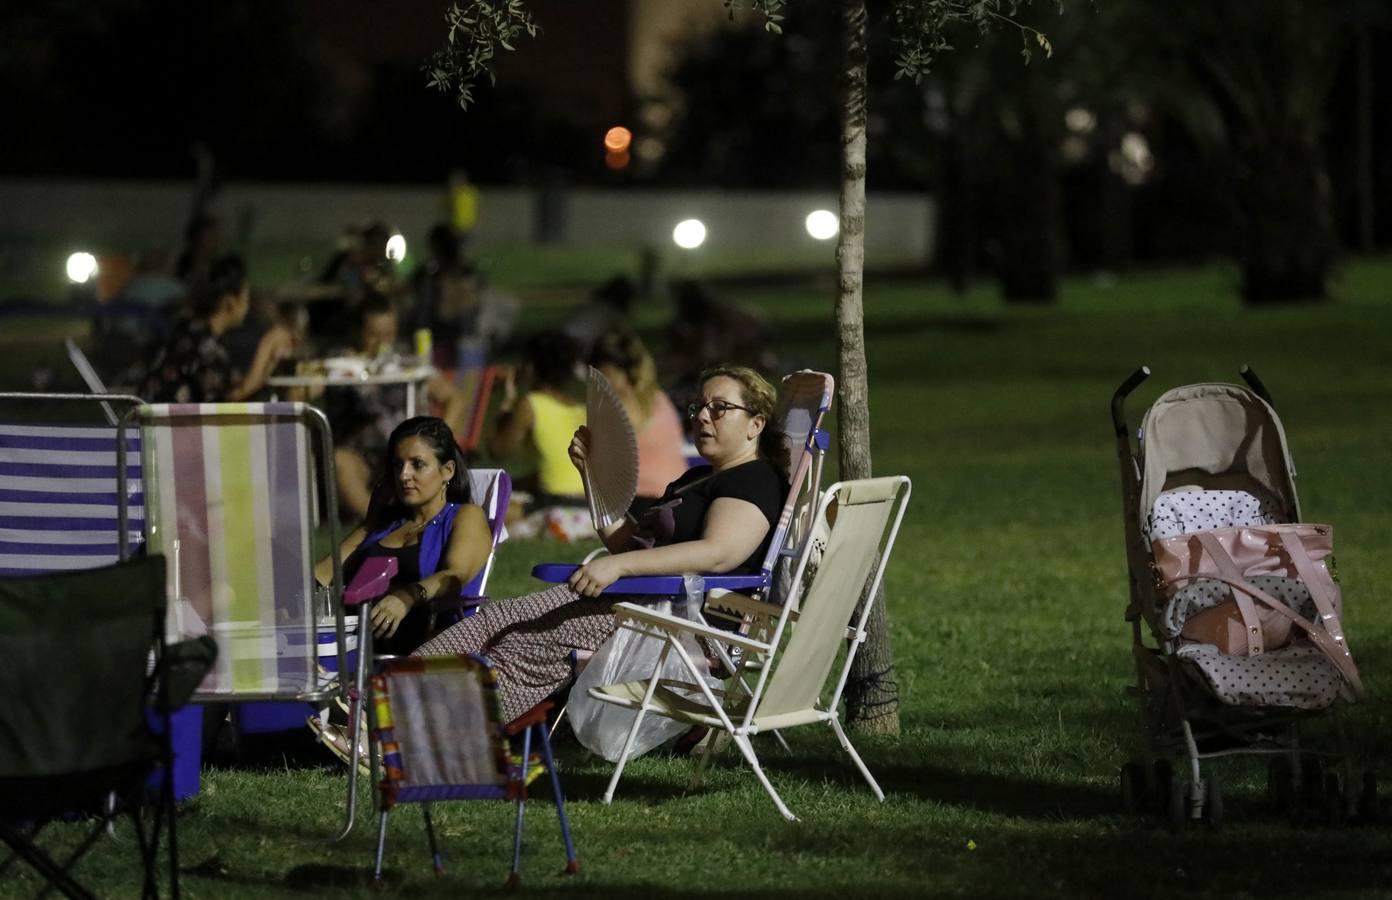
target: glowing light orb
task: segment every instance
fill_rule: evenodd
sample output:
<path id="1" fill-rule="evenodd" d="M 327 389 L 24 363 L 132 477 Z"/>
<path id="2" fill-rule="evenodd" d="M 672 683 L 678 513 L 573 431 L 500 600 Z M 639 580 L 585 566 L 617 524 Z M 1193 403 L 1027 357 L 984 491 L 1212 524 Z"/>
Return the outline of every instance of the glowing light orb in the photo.
<path id="1" fill-rule="evenodd" d="M 385 254 L 388 259 L 395 263 L 399 263 L 406 257 L 407 247 L 404 236 L 399 233 L 394 233 L 388 238 L 385 249 Z"/>
<path id="2" fill-rule="evenodd" d="M 824 209 L 815 211 L 806 216 L 805 225 L 808 234 L 816 240 L 827 240 L 836 236 L 839 230 L 839 218 L 835 213 Z"/>
<path id="3" fill-rule="evenodd" d="M 698 219 L 687 219 L 677 224 L 673 231 L 673 241 L 680 247 L 684 249 L 695 249 L 703 244 L 707 235 L 706 226 Z"/>
<path id="4" fill-rule="evenodd" d="M 607 150 L 614 153 L 622 153 L 628 150 L 632 139 L 632 134 L 630 130 L 622 126 L 616 126 L 609 129 L 604 136 L 604 145 Z"/>
<path id="5" fill-rule="evenodd" d="M 97 274 L 98 264 L 95 256 L 87 252 L 75 252 L 69 256 L 66 262 L 66 273 L 69 280 L 76 284 L 84 284 Z"/>

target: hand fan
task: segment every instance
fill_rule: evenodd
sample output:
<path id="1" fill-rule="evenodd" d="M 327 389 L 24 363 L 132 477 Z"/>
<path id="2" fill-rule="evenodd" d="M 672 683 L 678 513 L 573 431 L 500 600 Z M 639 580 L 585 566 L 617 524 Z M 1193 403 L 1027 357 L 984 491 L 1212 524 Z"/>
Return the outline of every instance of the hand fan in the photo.
<path id="1" fill-rule="evenodd" d="M 588 371 L 587 402 L 587 424 L 590 434 L 590 446 L 584 476 L 585 490 L 595 528 L 602 529 L 620 520 L 627 512 L 636 494 L 638 471 L 638 459 L 636 435 L 621 401 L 610 383 L 596 368 L 590 367 Z"/>

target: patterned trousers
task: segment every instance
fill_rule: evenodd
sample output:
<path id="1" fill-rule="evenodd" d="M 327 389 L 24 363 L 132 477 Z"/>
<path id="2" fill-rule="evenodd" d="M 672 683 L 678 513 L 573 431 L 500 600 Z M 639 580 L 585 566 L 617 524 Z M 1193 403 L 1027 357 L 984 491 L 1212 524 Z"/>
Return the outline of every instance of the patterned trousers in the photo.
<path id="1" fill-rule="evenodd" d="M 635 599 L 627 596 L 614 596 L 601 599 L 584 599 L 563 583 L 529 595 L 484 603 L 473 616 L 463 619 L 417 649 L 414 655 L 443 655 L 481 653 L 493 662 L 499 677 L 505 720 L 510 722 L 569 683 L 574 675 L 572 653 L 593 654 L 617 629 L 611 606 L 620 601 Z"/>

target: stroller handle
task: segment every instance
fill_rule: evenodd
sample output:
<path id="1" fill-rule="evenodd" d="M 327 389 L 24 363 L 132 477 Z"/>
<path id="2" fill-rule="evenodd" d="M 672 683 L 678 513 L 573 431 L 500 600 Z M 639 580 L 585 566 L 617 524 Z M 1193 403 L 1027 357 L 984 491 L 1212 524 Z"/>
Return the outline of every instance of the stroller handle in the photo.
<path id="1" fill-rule="evenodd" d="M 1249 364 L 1243 364 L 1238 371 L 1255 394 L 1270 406 L 1274 408 L 1274 404 L 1267 388 L 1255 371 Z"/>
<path id="2" fill-rule="evenodd" d="M 1112 397 L 1110 406 L 1112 422 L 1117 436 L 1125 436 L 1127 429 L 1124 414 L 1124 403 L 1130 393 L 1150 376 L 1151 370 L 1146 366 L 1142 365 L 1129 375 L 1115 391 Z"/>

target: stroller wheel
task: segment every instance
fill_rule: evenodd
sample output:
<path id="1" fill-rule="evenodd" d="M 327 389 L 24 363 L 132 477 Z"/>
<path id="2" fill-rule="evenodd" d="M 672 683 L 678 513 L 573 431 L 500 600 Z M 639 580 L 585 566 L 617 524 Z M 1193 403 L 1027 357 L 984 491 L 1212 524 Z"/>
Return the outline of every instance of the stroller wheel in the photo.
<path id="1" fill-rule="evenodd" d="M 1188 816 L 1187 800 L 1188 790 L 1188 785 L 1180 779 L 1171 778 L 1168 784 L 1166 811 L 1169 826 L 1172 832 L 1178 833 L 1184 830 Z"/>
<path id="2" fill-rule="evenodd" d="M 1321 809 L 1324 790 L 1324 772 L 1322 762 L 1318 757 L 1306 756 L 1301 760 L 1300 783 L 1300 791 L 1303 804 L 1309 808 L 1314 809 Z"/>
<path id="3" fill-rule="evenodd" d="M 1273 756 L 1268 766 L 1267 783 L 1267 798 L 1269 809 L 1273 814 L 1280 815 L 1287 813 L 1292 807 L 1295 793 L 1294 774 L 1289 758 L 1285 755 Z"/>
<path id="4" fill-rule="evenodd" d="M 1155 811 L 1160 814 L 1166 814 L 1169 800 L 1170 786 L 1174 780 L 1174 772 L 1171 762 L 1164 758 L 1157 758 L 1152 765 L 1152 775 L 1149 798 L 1154 805 Z"/>
<path id="5" fill-rule="evenodd" d="M 1146 801 L 1146 768 L 1135 760 L 1122 765 L 1120 772 L 1120 794 L 1122 810 L 1128 814 L 1133 814 L 1142 810 Z"/>
<path id="6" fill-rule="evenodd" d="M 1347 811 L 1345 804 L 1345 794 L 1341 776 L 1336 772 L 1327 772 L 1325 776 L 1323 788 L 1322 809 L 1325 824 L 1331 827 L 1338 827 L 1345 824 Z"/>
<path id="7" fill-rule="evenodd" d="M 1204 791 L 1204 818 L 1208 825 L 1215 831 L 1221 830 L 1224 820 L 1224 813 L 1223 796 L 1220 783 L 1217 777 L 1211 776 L 1205 780 Z"/>
<path id="8" fill-rule="evenodd" d="M 1379 824 L 1380 816 L 1380 808 L 1378 800 L 1377 781 L 1375 773 L 1370 770 L 1363 772 L 1361 788 L 1358 799 L 1358 818 L 1361 823 L 1371 825 Z"/>

